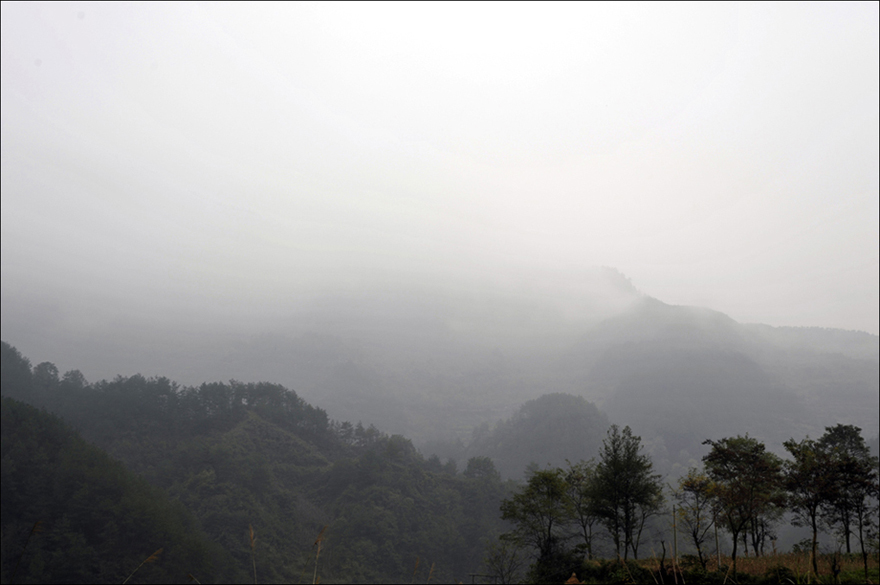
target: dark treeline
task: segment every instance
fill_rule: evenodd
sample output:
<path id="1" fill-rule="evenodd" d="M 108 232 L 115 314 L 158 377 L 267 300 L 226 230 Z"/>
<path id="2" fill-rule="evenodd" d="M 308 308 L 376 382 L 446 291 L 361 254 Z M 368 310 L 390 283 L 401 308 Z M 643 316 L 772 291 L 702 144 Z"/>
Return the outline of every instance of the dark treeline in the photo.
<path id="1" fill-rule="evenodd" d="M 709 537 L 715 527 L 732 539 L 732 575 L 740 546 L 756 555 L 764 554 L 777 526 L 791 520 L 810 528 L 813 553 L 821 530 L 839 535 L 845 548 L 864 555 L 877 545 L 877 464 L 856 427 L 837 425 L 819 439 L 785 443 L 791 457 L 783 461 L 750 436 L 708 441 L 702 469 L 693 469 L 671 490 L 628 427 L 620 429 L 583 398 L 554 393 L 525 404 L 515 417 L 493 429 L 477 429 L 460 468 L 454 459 L 424 458 L 408 439 L 359 424 L 336 421 L 278 384 L 229 382 L 182 387 L 164 378 L 126 377 L 89 384 L 77 370 L 62 374 L 49 362 L 33 366 L 14 348 L 3 342 L 2 557 L 0 576 L 3 582 L 79 582 L 120 580 L 160 547 L 164 551 L 138 571 L 130 582 L 183 582 L 191 575 L 202 582 L 310 582 L 318 575 L 325 582 L 455 582 L 480 578 L 502 581 L 563 582 L 573 573 L 600 581 L 632 579 L 637 569 L 626 562 L 648 556 L 647 549 L 669 548 L 673 504 L 682 550 L 687 542 L 705 573 L 708 558 L 717 553 Z M 554 441 L 564 447 L 547 467 L 531 464 L 524 483 L 503 479 L 493 459 L 499 459 L 507 475 L 516 475 L 516 461 L 537 460 Z M 16 401 L 42 407 L 63 421 Z M 608 559 L 597 573 L 597 559 Z"/>
<path id="2" fill-rule="evenodd" d="M 711 450 L 703 458 L 703 469 L 691 468 L 671 491 L 675 532 L 680 530 L 682 542 L 692 546 L 699 566 L 692 567 L 688 579 L 706 580 L 709 556 L 718 556 L 717 540 L 710 546 L 710 531 L 716 529 L 729 534 L 732 547 L 727 577 L 737 578 L 737 552 L 765 556 L 775 544 L 775 529 L 788 519 L 796 526 L 808 526 L 811 534 L 808 545 L 812 578 L 819 579 L 818 538 L 821 529 L 834 534 L 847 554 L 856 548 L 862 561 L 865 582 L 869 580 L 868 555 L 878 553 L 878 458 L 871 455 L 858 427 L 838 424 L 818 439 L 788 440 L 784 446 L 791 458 L 784 460 L 771 452 L 757 439 L 739 436 L 704 442 Z M 652 527 L 658 533 L 665 556 L 670 526 L 657 526 L 656 519 L 669 516 L 661 475 L 653 474 L 651 458 L 642 453 L 641 438 L 612 424 L 597 460 L 583 461 L 563 467 L 532 470 L 525 485 L 502 504 L 503 517 L 514 523 L 515 529 L 502 535 L 489 559 L 496 577 L 507 583 L 518 577 L 534 583 L 562 582 L 572 573 L 608 580 L 608 567 L 583 564 L 595 558 L 602 543 L 611 543 L 605 554 L 625 565 L 629 557 L 639 559 L 640 544 L 649 539 Z M 529 559 L 528 571 L 520 574 Z M 637 564 L 631 571 L 641 571 Z"/>
<path id="3" fill-rule="evenodd" d="M 467 446 L 461 440 L 443 441 L 431 441 L 424 447 L 427 451 L 441 454 L 446 458 L 464 461 L 475 456 L 490 457 L 504 478 L 521 479 L 528 463 L 556 466 L 564 464 L 566 460 L 579 460 L 587 453 L 596 453 L 601 446 L 604 433 L 610 424 L 608 417 L 594 405 L 582 397 L 563 393 L 550 393 L 526 402 L 507 420 L 500 420 L 492 427 L 487 421 L 474 428 Z"/>
<path id="4" fill-rule="evenodd" d="M 178 582 L 190 572 L 208 581 L 219 581 L 234 570 L 221 549 L 204 534 L 195 518 L 162 490 L 150 485 L 96 447 L 88 444 L 58 418 L 6 397 L 2 401 L 2 582 L 42 583 L 121 582 L 160 547 L 162 551 L 143 575 L 136 575 L 128 582 L 142 582 L 137 577 L 154 582 Z"/>
<path id="5" fill-rule="evenodd" d="M 135 435 L 158 434 L 180 436 L 197 435 L 208 429 L 230 428 L 243 420 L 249 410 L 265 419 L 324 447 L 334 448 L 333 430 L 325 412 L 308 404 L 294 393 L 279 385 L 267 383 L 206 383 L 196 387 L 182 387 L 166 378 L 145 378 L 139 375 L 89 384 L 77 369 L 60 376 L 57 368 L 49 362 L 40 363 L 31 370 L 29 363 L 13 348 L 4 343 L 3 388 L 7 396 L 51 409 L 86 434 L 88 438 L 102 445 L 117 439 L 121 433 Z"/>
<path id="6" fill-rule="evenodd" d="M 80 513 L 72 520 L 64 515 L 69 499 L 64 492 L 49 493 L 50 505 L 20 506 L 20 513 L 8 513 L 7 501 L 30 498 L 30 493 L 15 486 L 31 472 L 27 459 L 48 448 L 33 442 L 19 443 L 17 424 L 4 422 L 3 458 L 2 581 L 8 582 L 21 555 L 16 582 L 90 582 L 102 571 L 98 558 L 114 554 L 122 568 L 164 546 L 164 552 L 129 581 L 187 581 L 189 572 L 202 582 L 253 582 L 253 564 L 260 582 L 312 582 L 316 561 L 315 539 L 326 525 L 316 569 L 324 582 L 409 582 L 413 579 L 446 582 L 469 579 L 468 573 L 479 572 L 485 540 L 494 540 L 506 527 L 497 510 L 514 485 L 503 481 L 489 458 L 473 457 L 460 469 L 454 461 L 424 458 L 404 436 L 388 436 L 374 427 L 329 420 L 325 412 L 307 404 L 292 391 L 275 384 L 215 383 L 183 388 L 163 378 L 127 377 L 90 384 L 76 370 L 61 375 L 50 362 L 33 367 L 14 347 L 2 343 L 2 392 L 13 410 L 21 408 L 12 398 L 45 408 L 62 417 L 73 429 L 52 418 L 70 437 L 79 434 L 146 480 L 160 496 L 180 506 L 194 533 L 203 535 L 215 555 L 200 565 L 170 561 L 187 557 L 171 538 L 157 544 L 146 526 L 109 548 L 101 543 L 112 534 Z M 31 527 L 39 520 L 43 529 L 27 547 L 51 547 L 56 560 L 85 552 L 71 545 L 80 533 L 89 544 L 88 562 L 46 564 L 43 553 L 19 555 Z M 67 471 L 88 465 L 71 454 L 68 467 L 46 466 L 54 482 L 69 482 Z M 252 549 L 249 528 L 254 529 L 255 541 Z M 41 415 L 31 408 L 25 418 Z"/>

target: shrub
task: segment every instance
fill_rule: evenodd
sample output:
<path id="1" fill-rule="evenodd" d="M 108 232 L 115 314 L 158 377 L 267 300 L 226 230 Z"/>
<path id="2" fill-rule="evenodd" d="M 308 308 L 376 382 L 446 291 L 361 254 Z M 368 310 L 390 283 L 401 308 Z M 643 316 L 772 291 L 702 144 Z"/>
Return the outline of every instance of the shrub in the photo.
<path id="1" fill-rule="evenodd" d="M 795 572 L 785 565 L 779 564 L 778 565 L 768 568 L 763 575 L 763 583 L 798 583 L 798 577 Z"/>

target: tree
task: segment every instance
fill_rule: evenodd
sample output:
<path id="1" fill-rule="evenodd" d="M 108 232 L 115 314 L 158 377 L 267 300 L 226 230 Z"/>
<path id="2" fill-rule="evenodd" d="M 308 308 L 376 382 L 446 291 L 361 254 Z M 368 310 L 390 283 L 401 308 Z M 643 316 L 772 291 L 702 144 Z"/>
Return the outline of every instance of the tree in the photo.
<path id="1" fill-rule="evenodd" d="M 774 529 L 775 525 L 781 521 L 786 511 L 785 504 L 785 495 L 778 486 L 769 499 L 768 504 L 750 521 L 748 533 L 751 538 L 752 545 L 755 556 L 763 556 L 765 552 L 766 541 L 775 539 L 776 535 Z"/>
<path id="2" fill-rule="evenodd" d="M 51 362 L 43 362 L 34 367 L 33 374 L 33 386 L 37 403 L 43 405 L 49 402 L 57 389 L 59 382 L 59 372 L 57 367 Z"/>
<path id="3" fill-rule="evenodd" d="M 819 439 L 818 444 L 830 459 L 834 466 L 835 498 L 823 505 L 822 518 L 832 526 L 837 526 L 846 543 L 847 554 L 851 552 L 850 536 L 854 528 L 858 537 L 867 581 L 867 569 L 866 532 L 872 528 L 871 518 L 876 515 L 876 499 L 878 495 L 878 458 L 872 456 L 861 434 L 861 429 L 852 425 L 839 424 L 834 427 L 826 427 L 826 433 Z"/>
<path id="4" fill-rule="evenodd" d="M 594 559 L 594 542 L 595 538 L 594 527 L 600 520 L 599 512 L 593 498 L 596 464 L 591 460 L 574 464 L 568 463 L 569 466 L 565 473 L 565 478 L 568 488 L 568 495 L 574 522 L 577 526 L 584 542 L 581 546 L 590 560 Z"/>
<path id="5" fill-rule="evenodd" d="M 567 494 L 567 486 L 561 469 L 548 469 L 533 472 L 523 490 L 504 500 L 501 505 L 502 518 L 515 523 L 515 530 L 504 537 L 522 546 L 528 546 L 537 550 L 539 564 L 550 561 L 559 551 L 569 537 L 565 530 L 571 518 L 571 509 Z"/>
<path id="6" fill-rule="evenodd" d="M 706 474 L 699 471 L 695 468 L 690 468 L 686 476 L 679 480 L 678 489 L 674 491 L 674 498 L 678 505 L 677 514 L 683 525 L 687 530 L 689 538 L 694 545 L 700 562 L 705 571 L 708 558 L 703 553 L 703 545 L 707 538 L 711 529 L 714 525 L 714 518 L 715 514 L 713 497 L 714 483 Z"/>
<path id="7" fill-rule="evenodd" d="M 477 456 L 469 459 L 463 475 L 468 478 L 477 479 L 487 478 L 493 480 L 500 481 L 500 475 L 496 469 L 494 464 L 491 458 L 483 456 Z"/>
<path id="8" fill-rule="evenodd" d="M 707 474 L 714 483 L 714 496 L 722 519 L 732 538 L 732 573 L 736 574 L 737 543 L 754 520 L 756 521 L 770 509 L 784 504 L 784 495 L 781 491 L 782 481 L 782 462 L 777 456 L 766 451 L 764 444 L 746 435 L 745 437 L 725 438 L 718 441 L 705 440 L 703 444 L 711 445 L 711 450 L 703 459 Z"/>
<path id="9" fill-rule="evenodd" d="M 488 546 L 483 562 L 486 571 L 492 578 L 494 583 L 509 584 L 519 582 L 524 561 L 520 550 L 516 544 L 509 541 L 502 540 Z"/>
<path id="10" fill-rule="evenodd" d="M 817 543 L 820 508 L 837 499 L 835 492 L 837 487 L 835 466 L 828 454 L 816 441 L 807 438 L 797 443 L 792 438 L 784 443 L 784 447 L 792 455 L 793 461 L 785 461 L 785 486 L 790 495 L 789 505 L 794 515 L 794 525 L 809 526 L 812 531 L 811 554 L 813 573 L 818 578 Z"/>
<path id="11" fill-rule="evenodd" d="M 33 375 L 30 361 L 26 358 L 14 347 L 3 341 L 0 345 L 0 392 L 5 396 L 28 402 L 33 400 Z"/>
<path id="12" fill-rule="evenodd" d="M 826 432 L 817 442 L 818 446 L 826 452 L 837 468 L 835 476 L 838 486 L 837 498 L 824 507 L 823 517 L 829 524 L 838 526 L 845 543 L 847 553 L 851 553 L 851 535 L 854 529 L 855 511 L 861 501 L 865 500 L 870 490 L 870 481 L 872 477 L 872 458 L 870 452 L 861 434 L 861 429 L 852 425 L 839 424 L 834 427 L 826 427 Z"/>
<path id="13" fill-rule="evenodd" d="M 609 532 L 617 553 L 626 561 L 630 550 L 637 559 L 639 541 L 647 518 L 659 511 L 663 503 L 662 488 L 659 475 L 652 474 L 652 463 L 649 456 L 639 454 L 641 447 L 641 438 L 633 435 L 628 425 L 621 431 L 617 425 L 611 425 L 600 453 L 600 460 L 596 467 L 592 493 L 597 512 Z"/>

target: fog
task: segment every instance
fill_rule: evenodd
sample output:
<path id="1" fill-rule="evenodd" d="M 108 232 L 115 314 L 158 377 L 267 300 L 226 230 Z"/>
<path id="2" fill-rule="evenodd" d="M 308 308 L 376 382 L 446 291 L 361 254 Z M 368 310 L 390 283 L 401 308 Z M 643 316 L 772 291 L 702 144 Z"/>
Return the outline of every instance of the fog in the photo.
<path id="1" fill-rule="evenodd" d="M 617 314 L 642 294 L 673 304 L 709 307 L 743 323 L 841 328 L 878 334 L 878 142 L 878 4 L 802 5 L 498 4 L 59 4 L 3 3 L 2 25 L 2 337 L 33 358 L 81 368 L 90 379 L 122 373 L 202 375 L 157 355 L 236 342 L 264 333 L 323 331 L 364 320 L 364 332 L 398 319 L 397 331 L 415 322 L 413 335 L 447 334 L 491 340 L 531 339 Z M 604 265 L 631 279 L 633 291 L 595 279 Z"/>

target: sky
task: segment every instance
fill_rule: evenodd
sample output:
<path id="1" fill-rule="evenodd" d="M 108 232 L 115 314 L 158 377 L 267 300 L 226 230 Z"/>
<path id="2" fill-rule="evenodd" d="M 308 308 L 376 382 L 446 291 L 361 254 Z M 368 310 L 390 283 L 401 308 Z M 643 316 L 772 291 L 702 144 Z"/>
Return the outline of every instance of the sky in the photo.
<path id="1" fill-rule="evenodd" d="M 2 337 L 50 321 L 84 329 L 135 314 L 154 321 L 241 319 L 272 315 L 323 293 L 415 284 L 424 287 L 513 287 L 543 274 L 550 289 L 587 266 L 610 266 L 625 274 L 639 290 L 668 303 L 710 307 L 743 322 L 852 329 L 877 334 L 880 302 L 878 179 L 879 110 L 878 3 L 645 3 L 355 3 L 2 3 Z"/>

